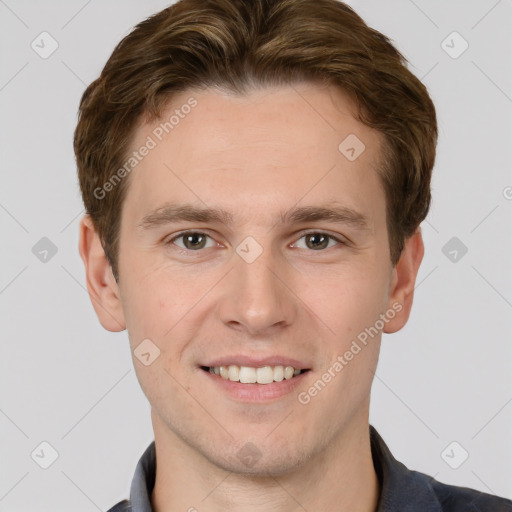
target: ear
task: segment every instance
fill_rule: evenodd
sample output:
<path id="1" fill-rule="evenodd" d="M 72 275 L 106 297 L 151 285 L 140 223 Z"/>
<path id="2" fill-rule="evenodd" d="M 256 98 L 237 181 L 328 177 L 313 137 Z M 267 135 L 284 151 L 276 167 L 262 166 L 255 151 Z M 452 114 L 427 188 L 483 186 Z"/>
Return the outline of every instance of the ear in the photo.
<path id="1" fill-rule="evenodd" d="M 80 221 L 79 232 L 79 252 L 85 267 L 87 288 L 92 304 L 102 326 L 108 331 L 117 332 L 124 330 L 126 325 L 118 286 L 113 275 L 111 266 L 105 254 L 99 237 L 94 227 L 92 220 L 89 215 L 85 215 Z"/>
<path id="2" fill-rule="evenodd" d="M 398 263 L 392 270 L 392 277 L 388 302 L 388 310 L 394 310 L 397 314 L 387 322 L 383 330 L 384 333 L 391 333 L 399 331 L 407 322 L 412 308 L 414 289 L 417 275 L 424 253 L 424 246 L 421 234 L 421 230 L 419 226 L 415 233 L 405 241 L 404 247 Z"/>

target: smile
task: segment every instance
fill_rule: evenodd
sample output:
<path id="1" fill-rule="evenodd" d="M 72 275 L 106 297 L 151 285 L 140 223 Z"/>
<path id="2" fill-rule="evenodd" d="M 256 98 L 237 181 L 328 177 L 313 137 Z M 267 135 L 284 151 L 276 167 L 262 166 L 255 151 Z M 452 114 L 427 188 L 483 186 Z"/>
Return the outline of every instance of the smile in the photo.
<path id="1" fill-rule="evenodd" d="M 204 371 L 220 376 L 222 379 L 245 384 L 270 384 L 274 382 L 280 382 L 284 380 L 289 380 L 309 370 L 294 369 L 294 367 L 282 365 L 257 367 L 241 366 L 233 364 L 231 365 L 226 365 L 210 367 L 205 366 L 201 367 Z"/>

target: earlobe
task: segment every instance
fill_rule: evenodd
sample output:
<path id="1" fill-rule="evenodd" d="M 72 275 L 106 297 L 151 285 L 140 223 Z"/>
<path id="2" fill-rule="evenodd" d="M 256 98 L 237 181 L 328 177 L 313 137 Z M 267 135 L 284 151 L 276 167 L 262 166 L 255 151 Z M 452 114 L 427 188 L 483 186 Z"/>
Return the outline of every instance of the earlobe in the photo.
<path id="1" fill-rule="evenodd" d="M 85 215 L 80 221 L 79 232 L 79 252 L 85 267 L 87 287 L 92 304 L 102 326 L 108 331 L 117 332 L 124 330 L 126 326 L 120 295 L 119 288 L 114 278 L 111 268 L 93 224 L 92 220 L 89 215 Z"/>
<path id="2" fill-rule="evenodd" d="M 393 271 L 393 275 L 391 283 L 390 293 L 387 306 L 389 310 L 393 309 L 396 313 L 392 319 L 388 321 L 383 330 L 384 333 L 392 333 L 402 329 L 407 322 L 411 311 L 417 274 L 424 254 L 424 246 L 420 226 L 411 237 L 406 240 L 400 259 Z"/>

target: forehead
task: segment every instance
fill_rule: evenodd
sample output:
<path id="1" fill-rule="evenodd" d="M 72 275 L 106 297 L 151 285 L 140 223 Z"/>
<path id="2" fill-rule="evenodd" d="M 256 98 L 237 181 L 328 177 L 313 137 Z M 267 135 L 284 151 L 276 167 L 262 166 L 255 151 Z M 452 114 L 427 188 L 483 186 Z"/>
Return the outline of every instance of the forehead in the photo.
<path id="1" fill-rule="evenodd" d="M 130 184 L 125 202 L 130 204 L 130 211 L 140 219 L 159 205 L 176 199 L 208 204 L 221 202 L 229 211 L 229 205 L 248 216 L 270 214 L 273 205 L 281 212 L 283 208 L 303 200 L 336 202 L 377 215 L 383 199 L 383 192 L 377 175 L 382 135 L 357 121 L 355 104 L 340 89 L 310 84 L 259 89 L 242 96 L 211 89 L 185 91 L 175 95 L 163 111 L 159 119 L 138 126 L 131 149 L 136 151 L 146 145 L 151 146 L 130 176 Z"/>

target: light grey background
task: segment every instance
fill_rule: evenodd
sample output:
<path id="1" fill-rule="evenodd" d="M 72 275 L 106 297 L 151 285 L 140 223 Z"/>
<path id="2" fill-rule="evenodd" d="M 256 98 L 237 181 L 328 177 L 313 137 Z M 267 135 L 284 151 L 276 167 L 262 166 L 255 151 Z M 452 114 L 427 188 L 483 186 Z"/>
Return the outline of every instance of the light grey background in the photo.
<path id="1" fill-rule="evenodd" d="M 85 289 L 84 270 L 78 252 L 78 223 L 82 212 L 71 142 L 79 99 L 86 85 L 96 78 L 116 43 L 140 20 L 168 5 L 168 1 L 55 1 L 0 0 L 1 65 L 0 70 L 0 139 L 1 161 L 0 215 L 2 238 L 0 293 L 2 340 L 0 403 L 0 511 L 103 511 L 127 496 L 136 461 L 153 438 L 148 405 L 135 377 L 126 333 L 105 332 L 97 320 Z M 425 82 L 438 109 L 440 138 L 433 182 L 433 207 L 422 228 L 427 251 L 419 273 L 413 311 L 407 327 L 395 335 L 385 336 L 372 394 L 371 419 L 397 458 L 413 469 L 425 472 L 444 482 L 462 485 L 512 498 L 512 264 L 510 258 L 512 246 L 512 73 L 510 68 L 512 1 L 355 0 L 350 3 L 369 24 L 391 37 L 411 63 L 411 69 Z M 45 440 L 60 454 L 48 469 L 42 469 L 30 455 Z M 58 42 L 58 49 L 45 60 L 30 45 L 45 30 Z M 44 264 L 31 249 L 43 237 L 48 237 L 59 251 Z M 469 249 L 454 263 L 441 250 L 455 236 Z M 453 465 L 466 449 L 470 457 L 457 469 L 451 468 L 441 454 L 452 441 L 459 443 L 449 455 Z M 462 55 L 453 59 L 465 42 L 452 31 L 457 31 L 470 45 Z"/>

